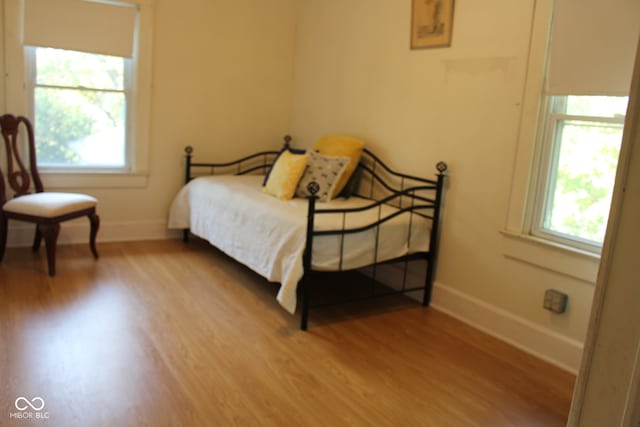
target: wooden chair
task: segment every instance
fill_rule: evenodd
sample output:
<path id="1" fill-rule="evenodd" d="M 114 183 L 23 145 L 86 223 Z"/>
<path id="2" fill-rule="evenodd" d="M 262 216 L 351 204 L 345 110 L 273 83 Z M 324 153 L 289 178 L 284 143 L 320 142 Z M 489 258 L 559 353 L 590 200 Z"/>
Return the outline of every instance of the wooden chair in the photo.
<path id="1" fill-rule="evenodd" d="M 95 242 L 99 226 L 99 217 L 96 213 L 97 200 L 89 195 L 57 192 L 45 192 L 38 172 L 33 128 L 27 117 L 5 114 L 0 117 L 0 126 L 5 147 L 6 157 L 7 179 L 9 186 L 15 193 L 14 197 L 8 198 L 4 175 L 0 169 L 0 263 L 3 258 L 7 241 L 9 219 L 36 223 L 35 236 L 32 247 L 34 252 L 38 250 L 43 237 L 45 241 L 48 263 L 49 276 L 56 276 L 56 246 L 61 222 L 85 216 L 90 220 L 90 247 L 94 257 L 98 258 Z M 21 148 L 22 140 L 18 136 L 21 128 L 26 129 L 26 137 L 29 168 L 25 166 Z"/>

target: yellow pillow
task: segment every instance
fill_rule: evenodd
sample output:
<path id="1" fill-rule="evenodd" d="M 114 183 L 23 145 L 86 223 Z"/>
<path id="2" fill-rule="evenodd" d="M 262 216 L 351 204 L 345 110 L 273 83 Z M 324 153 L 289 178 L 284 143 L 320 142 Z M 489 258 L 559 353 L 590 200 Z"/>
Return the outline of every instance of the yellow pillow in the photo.
<path id="1" fill-rule="evenodd" d="M 309 158 L 309 154 L 294 154 L 285 149 L 277 159 L 270 172 L 266 183 L 262 191 L 284 200 L 291 199 L 295 193 L 298 183 L 303 175 Z"/>
<path id="2" fill-rule="evenodd" d="M 358 139 L 352 137 L 339 135 L 325 135 L 318 140 L 312 149 L 326 156 L 332 156 L 349 157 L 350 160 L 344 172 L 335 186 L 332 194 L 330 198 L 335 198 L 343 189 L 351 176 L 357 167 L 364 146 L 364 142 Z"/>

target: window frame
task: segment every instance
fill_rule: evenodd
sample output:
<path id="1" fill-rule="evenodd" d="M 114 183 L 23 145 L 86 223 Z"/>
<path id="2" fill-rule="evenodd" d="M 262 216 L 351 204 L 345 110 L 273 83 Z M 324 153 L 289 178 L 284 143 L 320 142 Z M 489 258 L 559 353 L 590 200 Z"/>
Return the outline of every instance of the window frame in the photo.
<path id="1" fill-rule="evenodd" d="M 130 93 L 131 98 L 128 102 L 133 119 L 129 119 L 129 123 L 135 122 L 135 129 L 129 130 L 134 138 L 134 144 L 130 145 L 131 166 L 129 171 L 94 170 L 49 170 L 41 173 L 49 189 L 108 188 L 142 188 L 148 185 L 150 133 L 150 111 L 152 87 L 152 47 L 155 0 L 121 0 L 117 1 L 135 5 L 138 9 L 133 56 L 129 62 L 132 68 Z M 5 66 L 6 110 L 17 114 L 28 115 L 31 108 L 26 86 L 31 79 L 27 74 L 26 61 L 22 35 L 23 4 L 21 0 L 4 0 L 4 12 Z"/>
<path id="2" fill-rule="evenodd" d="M 545 218 L 552 201 L 554 189 L 552 185 L 558 172 L 558 160 L 562 142 L 558 134 L 558 129 L 562 122 L 568 122 L 573 121 L 584 122 L 618 124 L 624 126 L 624 116 L 609 117 L 588 115 L 566 114 L 566 107 L 569 95 L 542 95 L 539 138 L 536 144 L 540 153 L 537 165 L 532 168 L 533 179 L 531 181 L 531 188 L 532 199 L 527 207 L 530 211 L 526 230 L 534 237 L 592 253 L 599 254 L 602 249 L 602 244 L 577 236 L 551 229 L 545 226 Z"/>
<path id="3" fill-rule="evenodd" d="M 530 44 L 525 63 L 526 70 L 515 151 L 510 176 L 511 185 L 506 195 L 505 222 L 500 232 L 503 256 L 532 266 L 564 275 L 587 285 L 595 285 L 601 254 L 587 251 L 546 239 L 533 236 L 530 229 L 532 210 L 532 189 L 537 177 L 531 171 L 538 170 L 541 156 L 538 141 L 540 129 L 539 123 L 544 111 L 544 100 L 542 96 L 545 87 L 544 80 L 547 62 L 547 48 L 550 29 L 549 25 L 553 10 L 554 0 L 541 0 L 536 2 L 533 13 Z"/>

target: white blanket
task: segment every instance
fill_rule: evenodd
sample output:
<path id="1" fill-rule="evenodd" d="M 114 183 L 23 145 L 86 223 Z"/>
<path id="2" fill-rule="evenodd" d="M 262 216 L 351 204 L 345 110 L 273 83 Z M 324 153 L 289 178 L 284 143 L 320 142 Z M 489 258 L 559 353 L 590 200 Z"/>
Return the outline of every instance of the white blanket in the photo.
<path id="1" fill-rule="evenodd" d="M 190 229 L 193 234 L 203 238 L 233 258 L 242 263 L 272 282 L 282 283 L 276 299 L 290 313 L 295 313 L 297 285 L 304 273 L 302 259 L 305 246 L 308 202 L 305 198 L 283 201 L 262 192 L 262 176 L 250 175 L 241 176 L 220 175 L 196 178 L 182 188 L 171 205 L 169 219 L 169 228 Z M 405 213 L 387 222 L 377 232 L 377 227 L 362 232 L 346 235 L 341 243 L 341 236 L 316 236 L 313 241 L 312 266 L 314 270 L 334 271 L 358 268 L 411 253 L 427 251 L 429 242 L 429 222 L 422 217 Z M 315 218 L 315 230 L 338 230 L 344 227 L 353 228 L 375 223 L 379 216 L 378 207 L 372 210 L 345 215 L 337 214 L 318 214 Z M 343 209 L 364 206 L 372 201 L 354 197 L 347 199 L 337 199 L 327 203 L 317 203 L 317 209 Z M 384 205 L 380 210 L 383 217 L 393 212 L 395 208 Z M 407 241 L 411 222 L 411 244 Z M 379 242 L 377 255 L 375 249 L 377 238 Z M 343 254 L 340 267 L 341 250 Z"/>

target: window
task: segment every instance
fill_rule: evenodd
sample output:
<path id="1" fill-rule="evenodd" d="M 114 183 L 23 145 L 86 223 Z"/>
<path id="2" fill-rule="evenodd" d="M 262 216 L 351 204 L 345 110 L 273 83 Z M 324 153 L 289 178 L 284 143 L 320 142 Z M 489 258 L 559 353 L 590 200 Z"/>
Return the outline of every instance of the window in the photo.
<path id="1" fill-rule="evenodd" d="M 546 35 L 548 39 L 539 123 L 536 141 L 539 162 L 533 162 L 530 207 L 530 234 L 536 237 L 596 253 L 600 251 L 605 234 L 621 143 L 631 78 L 640 26 L 637 17 L 640 12 L 640 3 L 621 0 L 611 0 L 611 7 L 603 10 L 598 0 L 564 0 L 551 3 Z M 594 31 L 596 21 L 598 31 Z"/>
<path id="2" fill-rule="evenodd" d="M 4 26 L 6 109 L 16 114 L 28 115 L 34 119 L 39 140 L 39 160 L 49 188 L 72 188 L 89 187 L 116 188 L 143 187 L 147 185 L 150 117 L 152 32 L 155 0 L 3 0 Z M 55 113 L 73 111 L 73 119 Z M 41 138 L 48 139 L 48 143 L 41 142 Z"/>
<path id="3" fill-rule="evenodd" d="M 130 170 L 128 146 L 136 143 L 127 130 L 127 117 L 129 96 L 128 89 L 131 85 L 130 63 L 135 57 L 135 35 L 139 11 L 135 4 L 109 1 L 99 2 L 80 0 L 67 0 L 63 2 L 52 2 L 48 0 L 24 0 L 24 46 L 27 63 L 28 98 L 31 108 L 30 115 L 34 118 L 39 163 L 46 168 L 69 170 L 88 169 L 126 171 Z"/>
<path id="4" fill-rule="evenodd" d="M 547 100 L 546 124 L 543 135 L 539 183 L 534 207 L 532 230 L 533 235 L 593 251 L 599 251 L 604 238 L 614 183 L 628 97 L 588 96 L 549 96 Z"/>
<path id="5" fill-rule="evenodd" d="M 31 97 L 33 104 L 38 159 L 40 167 L 124 169 L 129 169 L 129 157 L 127 153 L 127 83 L 130 79 L 128 62 L 126 58 L 43 47 L 28 48 L 29 69 L 28 75 L 33 76 Z"/>
<path id="6" fill-rule="evenodd" d="M 517 149 L 514 161 L 505 227 L 503 231 L 505 255 L 589 282 L 594 283 L 606 227 L 622 138 L 632 72 L 640 33 L 640 2 L 613 0 L 605 10 L 597 0 L 542 0 L 535 3 Z M 594 31 L 594 21 L 599 29 Z"/>

